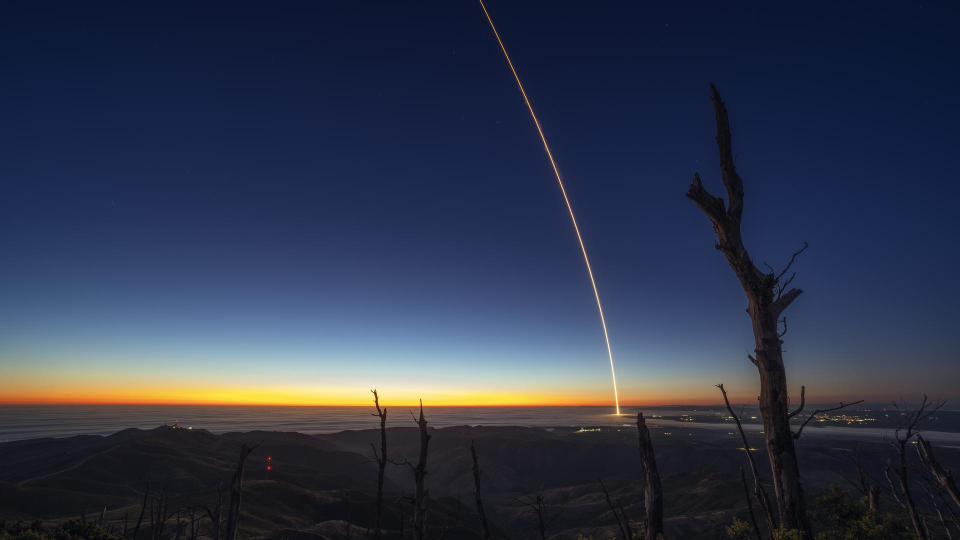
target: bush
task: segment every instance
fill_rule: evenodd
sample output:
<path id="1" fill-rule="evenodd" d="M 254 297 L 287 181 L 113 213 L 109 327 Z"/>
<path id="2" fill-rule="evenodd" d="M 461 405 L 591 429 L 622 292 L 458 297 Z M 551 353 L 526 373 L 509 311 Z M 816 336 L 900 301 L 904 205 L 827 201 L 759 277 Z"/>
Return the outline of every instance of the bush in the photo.
<path id="1" fill-rule="evenodd" d="M 851 500 L 839 486 L 833 485 L 829 493 L 816 499 L 817 521 L 824 526 L 824 530 L 817 535 L 816 540 L 905 540 L 915 538 L 915 534 L 911 533 L 904 523 L 889 513 L 870 510 L 865 499 Z"/>

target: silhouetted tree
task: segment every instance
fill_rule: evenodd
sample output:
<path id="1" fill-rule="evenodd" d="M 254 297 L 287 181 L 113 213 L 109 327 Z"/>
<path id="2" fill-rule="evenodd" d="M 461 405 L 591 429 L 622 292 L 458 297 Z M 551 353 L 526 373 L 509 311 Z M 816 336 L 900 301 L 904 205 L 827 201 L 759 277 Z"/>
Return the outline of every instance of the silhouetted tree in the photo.
<path id="1" fill-rule="evenodd" d="M 866 470 L 862 463 L 857 444 L 854 444 L 850 458 L 857 470 L 857 476 L 854 480 L 841 473 L 839 474 L 850 484 L 867 500 L 869 509 L 875 511 L 879 511 L 879 502 L 881 490 L 881 486 L 873 481 L 872 477 Z"/>
<path id="2" fill-rule="evenodd" d="M 620 503 L 619 499 L 617 499 L 617 504 L 619 507 L 619 511 L 613 504 L 610 498 L 609 493 L 602 480 L 598 478 L 598 480 L 604 493 L 607 504 L 613 514 L 617 524 L 621 539 L 624 540 L 633 540 L 633 533 L 631 529 L 631 525 L 629 519 Z"/>
<path id="3" fill-rule="evenodd" d="M 759 526 L 754 513 L 751 495 L 747 485 L 744 471 L 742 465 L 740 468 L 740 476 L 741 482 L 744 492 L 747 505 L 747 511 L 750 522 L 752 526 L 752 530 L 755 534 L 756 540 L 762 540 L 762 536 L 759 530 Z"/>
<path id="4" fill-rule="evenodd" d="M 944 500 L 942 492 L 942 487 L 937 484 L 935 480 L 924 475 L 921 486 L 928 495 L 928 502 L 933 509 L 941 525 L 944 529 L 947 540 L 952 540 L 953 537 L 952 532 L 940 506 L 940 501 Z"/>
<path id="5" fill-rule="evenodd" d="M 223 481 L 221 480 L 217 483 L 216 500 L 214 510 L 210 515 L 212 530 L 211 532 L 212 540 L 220 540 L 222 525 L 222 508 L 223 504 L 222 493 L 222 489 Z"/>
<path id="6" fill-rule="evenodd" d="M 960 495 L 951 470 L 943 468 L 936 459 L 929 441 L 925 440 L 920 434 L 917 434 L 918 450 L 922 463 L 932 476 L 939 482 L 943 489 L 950 497 L 959 510 L 960 508 Z"/>
<path id="7" fill-rule="evenodd" d="M 797 529 L 807 538 L 813 538 L 802 489 L 793 436 L 789 422 L 787 383 L 782 351 L 782 337 L 786 332 L 786 320 L 781 318 L 785 310 L 803 291 L 795 288 L 787 289 L 795 275 L 787 274 L 795 259 L 806 247 L 796 252 L 783 271 L 766 273 L 757 268 L 743 243 L 741 229 L 744 200 L 743 182 L 736 169 L 727 110 L 716 88 L 711 84 L 711 96 L 716 122 L 721 174 L 729 200 L 728 204 L 705 189 L 697 172 L 686 195 L 703 211 L 712 222 L 718 239 L 715 247 L 722 252 L 739 280 L 748 299 L 747 312 L 752 320 L 755 343 L 754 355 L 747 355 L 758 370 L 761 389 L 759 402 L 781 523 L 786 529 Z M 779 329 L 781 321 L 785 325 L 782 333 Z"/>
<path id="8" fill-rule="evenodd" d="M 475 491 L 475 498 L 481 535 L 484 540 L 488 540 L 490 536 L 485 512 L 481 496 L 481 479 L 482 471 L 479 466 L 475 445 L 471 439 L 471 452 L 473 465 L 472 470 L 474 479 Z"/>
<path id="9" fill-rule="evenodd" d="M 135 527 L 133 533 L 131 537 L 134 540 L 136 540 L 138 534 L 141 528 L 142 523 L 145 515 L 147 503 L 149 499 L 150 487 L 150 481 L 149 476 L 147 477 L 143 501 L 140 513 Z M 216 537 L 214 540 L 218 540 Z"/>
<path id="10" fill-rule="evenodd" d="M 157 511 L 154 515 L 154 506 L 151 502 L 151 517 L 152 521 L 151 532 L 153 540 L 161 540 L 165 524 L 169 501 L 169 497 L 167 496 L 161 491 L 156 498 Z"/>
<path id="11" fill-rule="evenodd" d="M 891 489 L 900 504 L 906 510 L 917 535 L 922 540 L 926 540 L 929 535 L 914 501 L 909 485 L 907 455 L 906 445 L 925 428 L 933 414 L 939 410 L 945 402 L 932 403 L 925 395 L 920 405 L 914 410 L 909 410 L 905 402 L 901 401 L 902 405 L 895 402 L 894 404 L 897 415 L 898 428 L 894 431 L 894 439 L 890 442 L 896 450 L 897 456 L 896 464 L 889 462 L 886 470 L 893 474 L 897 481 L 897 486 L 893 486 L 888 473 L 887 477 L 891 484 Z"/>
<path id="12" fill-rule="evenodd" d="M 775 523 L 769 498 L 759 478 L 758 472 L 754 458 L 750 451 L 750 447 L 738 415 L 733 410 L 722 383 L 717 385 L 723 396 L 727 410 L 734 420 L 738 430 L 754 481 L 754 488 L 753 492 L 763 515 L 767 528 L 769 537 L 772 539 L 777 527 Z"/>
<path id="13" fill-rule="evenodd" d="M 548 509 L 545 501 L 544 488 L 543 486 L 536 492 L 526 496 L 527 501 L 522 498 L 517 499 L 517 503 L 526 507 L 527 512 L 536 516 L 537 520 L 537 532 L 539 540 L 546 540 L 546 530 L 559 514 L 548 516 Z"/>
<path id="14" fill-rule="evenodd" d="M 448 528 L 447 523 L 447 518 L 444 516 L 441 523 L 441 530 L 440 534 L 437 538 L 437 540 L 444 540 L 448 534 L 455 534 L 459 527 L 459 522 L 462 504 L 460 495 L 458 493 L 457 502 L 457 506 L 455 512 L 452 526 Z"/>
<path id="15" fill-rule="evenodd" d="M 644 498 L 645 504 L 645 519 L 646 539 L 656 539 L 663 531 L 663 502 L 662 489 L 649 430 L 646 425 L 642 412 L 637 414 L 639 448 L 645 476 Z"/>
<path id="16" fill-rule="evenodd" d="M 242 486 L 245 464 L 246 459 L 253 450 L 263 442 L 250 447 L 245 442 L 241 447 L 238 463 L 231 482 L 230 499 L 230 505 L 228 509 L 226 532 L 226 540 L 236 540 L 240 512 L 241 508 L 242 490 Z"/>
<path id="17" fill-rule="evenodd" d="M 408 466 L 414 475 L 415 483 L 415 493 L 413 498 L 408 500 L 414 504 L 413 531 L 415 540 L 425 540 L 427 536 L 426 519 L 428 492 L 425 486 L 425 481 L 429 439 L 431 438 L 428 432 L 421 399 L 419 417 L 411 414 L 419 429 L 419 445 L 418 462 L 416 466 L 407 461 L 400 463 L 391 461 L 391 463 Z"/>
<path id="18" fill-rule="evenodd" d="M 374 444 L 371 443 L 374 459 L 378 467 L 378 477 L 377 490 L 375 502 L 375 523 L 374 536 L 375 540 L 380 540 L 382 532 L 382 509 L 385 468 L 388 460 L 387 455 L 387 445 L 386 428 L 387 412 L 386 408 L 381 409 L 378 399 L 378 394 L 376 389 L 372 390 L 374 398 L 374 402 L 377 412 L 373 415 L 378 417 L 380 421 L 380 427 L 376 430 L 380 436 L 380 448 L 379 452 Z"/>

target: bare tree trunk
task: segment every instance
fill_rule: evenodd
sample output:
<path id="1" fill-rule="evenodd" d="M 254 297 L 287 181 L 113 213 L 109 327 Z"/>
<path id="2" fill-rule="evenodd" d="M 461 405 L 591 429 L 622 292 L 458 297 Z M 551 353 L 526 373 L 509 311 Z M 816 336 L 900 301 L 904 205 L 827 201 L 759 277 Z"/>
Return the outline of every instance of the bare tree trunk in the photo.
<path id="1" fill-rule="evenodd" d="M 937 500 L 938 496 L 942 497 L 942 490 L 939 490 L 937 485 L 928 477 L 923 477 L 927 484 L 927 485 L 920 484 L 921 486 L 927 493 L 929 497 L 929 501 L 935 512 L 941 525 L 943 526 L 947 540 L 952 540 L 953 538 L 952 532 Z"/>
<path id="2" fill-rule="evenodd" d="M 891 443 L 897 452 L 898 460 L 897 465 L 888 464 L 887 470 L 893 473 L 898 482 L 900 495 L 898 501 L 906 510 L 917 535 L 920 540 L 927 540 L 929 536 L 929 531 L 916 506 L 909 485 L 907 457 L 906 447 L 913 437 L 919 437 L 920 432 L 927 426 L 932 416 L 943 406 L 945 402 L 932 403 L 925 394 L 919 407 L 911 411 L 907 411 L 907 406 L 904 401 L 902 407 L 896 404 L 898 428 L 895 432 L 894 439 Z"/>
<path id="3" fill-rule="evenodd" d="M 741 438 L 744 449 L 754 480 L 754 494 L 762 511 L 767 528 L 769 538 L 773 539 L 776 530 L 776 526 L 773 515 L 770 502 L 767 493 L 761 483 L 754 458 L 750 451 L 750 447 L 738 415 L 733 410 L 722 383 L 716 386 L 721 390 L 727 410 L 734 420 Z"/>
<path id="4" fill-rule="evenodd" d="M 98 526 L 100 527 L 104 527 L 105 521 L 106 506 L 104 506 L 101 512 L 98 522 Z"/>
<path id="5" fill-rule="evenodd" d="M 222 479 L 218 483 L 216 497 L 216 503 L 214 512 L 212 516 L 212 529 L 211 534 L 212 540 L 220 540 L 222 525 Z"/>
<path id="6" fill-rule="evenodd" d="M 878 512 L 881 492 L 881 485 L 872 485 L 869 489 L 868 496 L 867 496 L 869 508 L 871 511 Z"/>
<path id="7" fill-rule="evenodd" d="M 140 530 L 145 514 L 147 503 L 149 499 L 150 485 L 150 481 L 148 476 L 145 490 L 144 497 L 141 509 L 135 528 L 131 537 L 132 540 L 136 540 L 138 534 Z"/>
<path id="8" fill-rule="evenodd" d="M 481 534 L 483 540 L 488 540 L 490 536 L 485 513 L 481 496 L 481 479 L 482 471 L 478 464 L 478 460 L 474 442 L 471 440 L 471 452 L 473 464 L 472 468 L 475 486 L 475 497 Z"/>
<path id="9" fill-rule="evenodd" d="M 351 540 L 351 532 L 350 507 L 348 495 L 347 491 L 343 490 L 341 493 L 343 498 L 344 504 L 345 520 L 344 518 L 345 528 L 345 535 L 346 540 Z"/>
<path id="10" fill-rule="evenodd" d="M 387 453 L 387 445 L 386 428 L 387 412 L 386 408 L 381 409 L 378 399 L 378 394 L 376 388 L 372 392 L 374 396 L 374 402 L 380 422 L 380 427 L 378 431 L 381 439 L 379 454 L 376 448 L 372 443 L 375 460 L 378 466 L 378 479 L 375 506 L 375 540 L 381 540 L 382 530 L 382 513 L 383 491 L 385 472 L 385 468 L 388 460 Z"/>
<path id="11" fill-rule="evenodd" d="M 426 519 L 428 491 L 425 487 L 425 481 L 428 450 L 428 444 L 431 437 L 427 431 L 427 422 L 424 416 L 422 403 L 421 399 L 419 419 L 415 418 L 419 428 L 420 443 L 418 464 L 414 469 L 416 487 L 414 501 L 414 540 L 426 540 L 427 534 L 425 521 Z"/>
<path id="12" fill-rule="evenodd" d="M 157 501 L 157 510 L 156 519 L 152 527 L 152 536 L 154 540 L 161 540 L 162 535 L 165 524 L 169 498 L 164 495 L 162 491 L 158 494 Z M 151 514 L 153 517 L 153 508 L 151 504 Z"/>
<path id="13" fill-rule="evenodd" d="M 617 503 L 619 507 L 619 514 L 617 507 L 614 506 L 610 498 L 608 491 L 602 481 L 598 477 L 598 480 L 604 493 L 606 501 L 615 518 L 620 534 L 622 540 L 633 540 L 633 534 L 628 516 L 624 513 L 622 505 L 618 498 Z"/>
<path id="14" fill-rule="evenodd" d="M 747 504 L 748 515 L 757 540 L 762 540 L 762 536 L 759 529 L 753 509 L 752 499 L 746 481 L 742 465 L 740 468 L 740 477 Z"/>
<path id="15" fill-rule="evenodd" d="M 917 435 L 918 443 L 918 452 L 925 467 L 937 480 L 953 501 L 956 506 L 960 509 L 960 494 L 951 471 L 943 468 L 936 459 L 934 455 L 929 441 L 925 440 L 921 435 Z"/>
<path id="16" fill-rule="evenodd" d="M 559 514 L 549 517 L 545 500 L 544 487 L 541 487 L 538 491 L 531 495 L 526 496 L 529 500 L 518 499 L 517 502 L 527 507 L 527 512 L 537 515 L 537 532 L 539 540 L 546 540 L 546 529 Z"/>
<path id="17" fill-rule="evenodd" d="M 743 210 L 743 182 L 735 167 L 729 123 L 726 108 L 717 90 L 711 85 L 711 95 L 716 121 L 721 173 L 729 200 L 728 206 L 719 198 L 706 191 L 697 173 L 687 195 L 711 220 L 718 238 L 716 248 L 722 252 L 741 283 L 748 300 L 747 311 L 752 321 L 755 340 L 755 356 L 749 357 L 758 369 L 761 386 L 759 401 L 762 416 L 767 450 L 772 470 L 776 497 L 782 526 L 802 532 L 806 538 L 813 538 L 812 528 L 807 514 L 793 437 L 789 422 L 787 383 L 782 353 L 782 335 L 779 331 L 780 318 L 784 311 L 803 291 L 795 288 L 785 291 L 794 276 L 782 280 L 791 265 L 779 274 L 761 272 L 755 265 L 743 243 L 741 235 L 741 221 Z"/>
<path id="18" fill-rule="evenodd" d="M 244 443 L 241 447 L 240 454 L 237 467 L 232 479 L 230 495 L 230 505 L 228 509 L 226 532 L 226 540 L 236 540 L 240 511 L 241 511 L 242 485 L 245 463 L 248 456 L 260 443 L 251 447 Z"/>
<path id="19" fill-rule="evenodd" d="M 655 456 L 649 431 L 646 425 L 642 412 L 637 415 L 638 436 L 641 459 L 644 468 L 645 478 L 644 498 L 645 502 L 645 517 L 646 539 L 656 539 L 663 531 L 663 503 L 661 483 L 656 463 Z"/>

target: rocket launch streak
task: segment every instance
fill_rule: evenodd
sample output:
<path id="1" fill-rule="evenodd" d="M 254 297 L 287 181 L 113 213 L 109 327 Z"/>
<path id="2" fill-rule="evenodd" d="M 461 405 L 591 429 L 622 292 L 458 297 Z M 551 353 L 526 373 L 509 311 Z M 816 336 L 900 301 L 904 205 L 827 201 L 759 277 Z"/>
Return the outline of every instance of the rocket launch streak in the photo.
<path id="1" fill-rule="evenodd" d="M 608 332 L 598 291 L 586 249 L 570 202 L 556 164 L 538 119 L 513 64 L 490 16 L 482 0 L 478 0 L 513 74 L 533 120 L 540 136 L 543 145 L 564 198 L 580 245 L 597 304 L 607 349 L 611 370 L 617 415 L 620 415 L 619 402 L 614 365 Z"/>

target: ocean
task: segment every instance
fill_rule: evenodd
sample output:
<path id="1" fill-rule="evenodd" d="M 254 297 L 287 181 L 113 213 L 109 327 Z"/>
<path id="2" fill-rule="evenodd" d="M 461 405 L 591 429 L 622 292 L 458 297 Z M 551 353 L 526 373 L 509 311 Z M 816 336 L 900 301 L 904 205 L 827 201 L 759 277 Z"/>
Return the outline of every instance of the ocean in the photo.
<path id="1" fill-rule="evenodd" d="M 107 435 L 129 428 L 150 429 L 167 423 L 218 433 L 259 430 L 274 431 L 292 431 L 314 434 L 375 428 L 379 424 L 372 407 L 284 406 L 125 405 L 0 405 L 0 442 L 49 437 L 65 437 L 79 435 Z M 425 412 L 430 426 L 439 428 L 460 425 L 550 427 L 635 427 L 637 407 L 623 407 L 621 416 L 614 415 L 611 407 L 576 406 L 552 407 L 426 407 Z M 718 421 L 716 417 L 727 412 L 720 407 L 691 408 L 672 406 L 659 408 L 643 408 L 644 415 L 660 426 L 675 429 L 691 429 L 732 430 L 732 423 Z M 879 439 L 891 434 L 888 430 L 865 427 L 848 427 L 843 425 L 811 426 L 804 430 L 804 437 Z M 411 407 L 389 407 L 388 427 L 414 426 L 409 413 Z M 928 432 L 942 444 L 960 444 L 960 432 Z M 763 427 L 750 417 L 756 410 L 746 409 L 744 429 L 751 432 L 759 432 Z M 663 416 L 678 417 L 685 414 L 701 420 L 709 416 L 711 421 L 681 421 L 659 418 Z"/>

